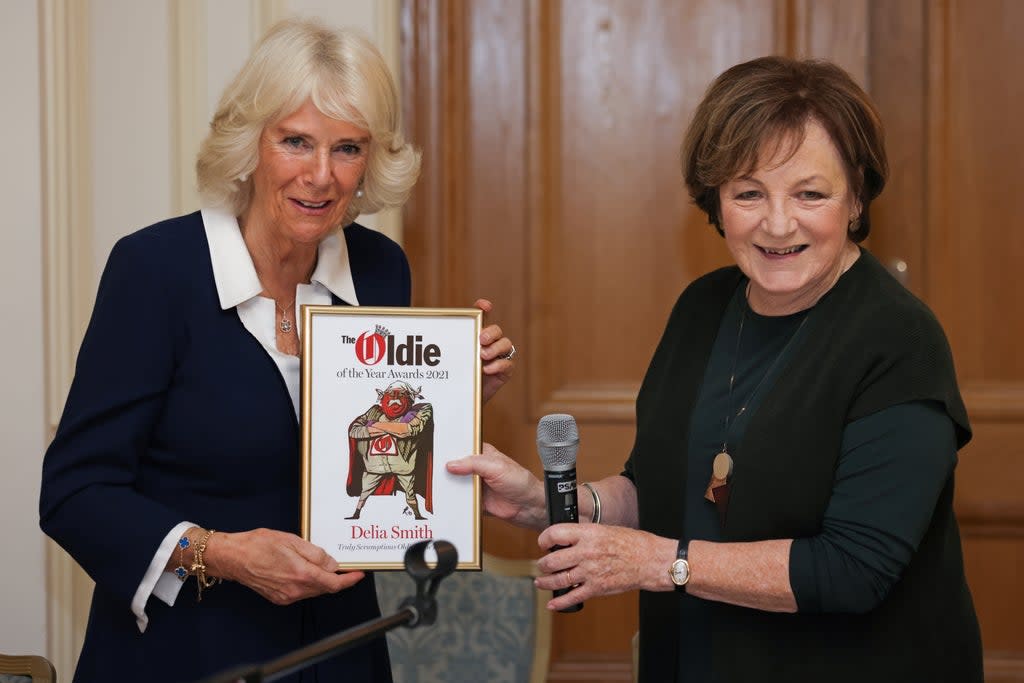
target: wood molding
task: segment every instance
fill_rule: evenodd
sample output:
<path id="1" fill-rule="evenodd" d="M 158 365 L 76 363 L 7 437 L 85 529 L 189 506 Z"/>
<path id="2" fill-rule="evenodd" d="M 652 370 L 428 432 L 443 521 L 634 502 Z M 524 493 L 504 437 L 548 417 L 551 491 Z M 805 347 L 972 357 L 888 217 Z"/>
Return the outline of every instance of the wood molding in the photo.
<path id="1" fill-rule="evenodd" d="M 89 85 L 90 41 L 90 3 L 83 0 L 39 0 L 42 77 L 42 190 L 44 317 L 46 396 L 45 417 L 48 437 L 52 438 L 73 376 L 75 358 L 92 306 L 95 287 L 92 269 L 92 163 Z M 88 608 L 81 596 L 90 594 L 84 574 L 64 551 L 51 541 L 46 545 L 48 656 L 63 676 L 73 671 L 84 636 Z"/>
<path id="2" fill-rule="evenodd" d="M 783 4 L 785 11 L 788 15 L 785 22 L 785 44 L 788 55 L 797 58 L 810 56 L 812 51 L 810 12 L 807 0 L 786 0 Z"/>
<path id="3" fill-rule="evenodd" d="M 206 56 L 206 14 L 204 0 L 177 0 L 169 5 L 170 47 L 172 122 L 172 211 L 178 215 L 200 209 L 200 201 L 196 185 L 195 162 L 202 141 L 207 131 Z"/>
<path id="4" fill-rule="evenodd" d="M 949 170 L 951 161 L 950 134 L 949 42 L 948 38 L 950 10 L 947 0 L 936 0 L 925 5 L 925 29 L 927 77 L 925 113 L 926 132 L 925 159 L 925 223 L 928 227 L 924 242 L 925 261 L 929 264 L 944 264 L 957 262 L 949 238 L 952 228 L 947 205 L 949 194 Z M 938 267 L 927 271 L 923 295 L 947 328 L 956 316 L 955 282 Z"/>
<path id="5" fill-rule="evenodd" d="M 73 672 L 84 640 L 84 630 L 80 630 L 77 626 L 81 621 L 80 616 L 75 614 L 75 573 L 81 571 L 70 557 L 53 540 L 47 539 L 46 545 L 47 563 L 47 629 L 48 643 L 47 656 L 62 675 Z"/>
<path id="6" fill-rule="evenodd" d="M 401 63 L 401 6 L 399 0 L 376 0 L 373 5 L 376 13 L 375 20 L 375 39 L 389 69 L 395 79 L 401 102 L 401 81 L 399 76 Z M 376 214 L 376 229 L 400 244 L 403 244 L 403 211 L 399 208 L 382 210 Z"/>
<path id="7" fill-rule="evenodd" d="M 997 383 L 969 383 L 964 386 L 962 392 L 963 399 L 972 421 L 977 422 L 1019 422 L 1024 421 L 1024 384 L 1004 382 Z"/>
<path id="8" fill-rule="evenodd" d="M 1000 501 L 972 501 L 956 503 L 957 519 L 964 536 L 981 537 L 1024 537 L 1024 504 L 1018 502 Z"/>
<path id="9" fill-rule="evenodd" d="M 399 0 L 377 0 L 373 5 L 375 12 L 375 35 L 377 47 L 381 52 L 390 71 L 397 77 L 401 63 L 402 54 L 401 35 L 401 15 L 402 9 Z M 401 83 L 398 82 L 399 92 L 401 92 Z"/>
<path id="10" fill-rule="evenodd" d="M 775 40 L 783 54 L 798 58 L 821 57 L 827 58 L 841 65 L 864 87 L 868 87 L 869 6 L 867 0 L 781 0 L 776 5 Z"/>
<path id="11" fill-rule="evenodd" d="M 527 391 L 533 417 L 553 412 L 573 414 L 580 419 L 584 418 L 571 403 L 586 402 L 586 392 L 565 387 L 561 396 L 557 395 L 565 380 L 555 354 L 542 353 L 544 349 L 560 337 L 555 318 L 556 303 L 550 300 L 549 293 L 557 287 L 551 276 L 558 250 L 550 243 L 556 236 L 548 227 L 556 224 L 559 194 L 547 192 L 549 188 L 556 187 L 561 173 L 561 161 L 556 142 L 560 137 L 558 61 L 557 50 L 560 29 L 555 4 L 538 0 L 530 0 L 527 6 L 527 125 L 526 166 L 528 170 L 526 183 L 527 227 L 529 250 L 527 297 L 531 314 L 526 320 L 528 347 L 534 350 L 527 372 Z"/>
<path id="12" fill-rule="evenodd" d="M 92 307 L 95 286 L 91 263 L 92 245 L 92 170 L 90 101 L 88 87 L 89 41 L 89 4 L 72 0 L 42 0 L 40 4 L 42 57 L 43 219 L 46 355 L 46 418 L 49 429 L 55 429 L 73 376 L 75 356 Z"/>
<path id="13" fill-rule="evenodd" d="M 583 653 L 575 655 L 571 653 L 552 661 L 547 681 L 551 683 L 559 683 L 573 681 L 586 681 L 590 683 L 605 683 L 634 681 L 632 662 L 628 653 L 620 656 L 614 655 L 609 655 L 597 657 L 592 653 Z"/>
<path id="14" fill-rule="evenodd" d="M 251 45 L 254 46 L 268 29 L 276 22 L 284 18 L 287 14 L 286 4 L 285 0 L 251 0 L 250 13 Z"/>
<path id="15" fill-rule="evenodd" d="M 998 651 L 986 652 L 984 659 L 985 683 L 1018 683 L 1024 680 L 1024 652 Z"/>
<path id="16" fill-rule="evenodd" d="M 926 77 L 927 71 L 924 2 L 891 3 L 872 1 L 868 32 L 870 57 L 867 81 L 886 128 L 886 143 L 890 172 L 886 190 L 870 207 L 872 230 L 867 246 L 881 262 L 891 268 L 901 261 L 906 265 L 901 278 L 905 285 L 920 298 L 925 298 L 924 285 L 929 267 L 924 248 L 928 228 L 925 222 L 926 148 Z"/>
<path id="17" fill-rule="evenodd" d="M 582 386 L 567 385 L 555 389 L 531 405 L 537 406 L 532 417 L 536 419 L 545 414 L 554 413 L 572 414 L 578 421 L 601 422 L 631 422 L 635 419 L 636 400 L 640 385 Z"/>
<path id="18" fill-rule="evenodd" d="M 403 116 L 410 140 L 430 141 L 430 148 L 424 151 L 420 178 L 406 206 L 406 220 L 410 228 L 404 236 L 414 280 L 413 304 L 439 306 L 460 305 L 466 274 L 461 250 L 449 250 L 447 245 L 458 244 L 466 229 L 462 179 L 465 175 L 464 132 L 469 124 L 466 97 L 463 85 L 466 74 L 466 3 L 461 0 L 434 2 L 427 0 L 405 0 L 400 11 L 402 68 Z"/>
<path id="19" fill-rule="evenodd" d="M 797 35 L 796 26 L 797 4 L 800 0 L 776 0 L 774 15 L 774 36 L 775 52 L 781 55 L 794 56 L 802 52 L 804 41 Z"/>

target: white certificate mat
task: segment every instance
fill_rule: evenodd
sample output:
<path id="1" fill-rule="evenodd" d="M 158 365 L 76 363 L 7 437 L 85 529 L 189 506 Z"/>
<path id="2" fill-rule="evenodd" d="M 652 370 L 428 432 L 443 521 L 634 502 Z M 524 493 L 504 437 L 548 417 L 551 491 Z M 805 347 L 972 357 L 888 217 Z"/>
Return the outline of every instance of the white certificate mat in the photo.
<path id="1" fill-rule="evenodd" d="M 325 550 L 346 570 L 402 569 L 405 548 L 421 540 L 447 540 L 459 551 L 458 569 L 481 568 L 480 487 L 476 477 L 449 475 L 444 463 L 481 451 L 481 362 L 478 348 L 483 314 L 479 309 L 382 308 L 302 305 L 302 536 Z"/>

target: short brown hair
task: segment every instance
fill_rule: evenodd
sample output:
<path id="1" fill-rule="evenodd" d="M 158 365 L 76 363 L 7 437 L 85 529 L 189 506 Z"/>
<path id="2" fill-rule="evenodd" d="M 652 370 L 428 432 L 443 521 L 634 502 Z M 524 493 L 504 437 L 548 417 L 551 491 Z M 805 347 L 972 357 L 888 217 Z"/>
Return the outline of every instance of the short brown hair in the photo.
<path id="1" fill-rule="evenodd" d="M 718 188 L 735 177 L 754 170 L 762 153 L 778 151 L 782 145 L 790 145 L 792 154 L 802 141 L 807 121 L 813 119 L 822 125 L 837 148 L 846 170 L 848 181 L 862 208 L 859 223 L 850 233 L 850 239 L 858 243 L 869 235 L 868 205 L 881 192 L 888 176 L 888 165 L 884 145 L 884 132 L 878 112 L 868 96 L 846 71 L 829 61 L 770 56 L 756 59 L 731 67 L 715 79 L 698 106 L 683 142 L 681 153 L 684 178 L 692 200 L 709 216 L 709 220 L 722 234 Z"/>

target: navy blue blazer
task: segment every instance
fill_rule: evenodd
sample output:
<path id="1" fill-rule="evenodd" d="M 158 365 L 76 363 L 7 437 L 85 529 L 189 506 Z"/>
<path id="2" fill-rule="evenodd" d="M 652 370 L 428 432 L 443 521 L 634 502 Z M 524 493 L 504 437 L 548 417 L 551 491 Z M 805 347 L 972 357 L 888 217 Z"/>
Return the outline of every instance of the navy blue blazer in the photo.
<path id="1" fill-rule="evenodd" d="M 371 575 L 347 591 L 277 607 L 241 584 L 223 583 L 195 600 L 194 579 L 184 586 L 173 608 L 154 598 L 147 604 L 148 629 L 140 634 L 129 604 L 161 541 L 183 519 L 229 533 L 263 527 L 298 533 L 300 516 L 300 433 L 288 392 L 276 364 L 242 324 L 235 309 L 220 309 L 203 222 L 198 212 L 153 225 L 121 239 L 114 247 L 101 279 L 93 315 L 80 350 L 75 375 L 58 430 L 44 460 L 40 507 L 41 527 L 79 562 L 96 583 L 85 641 L 74 680 L 83 683 L 114 680 L 152 683 L 190 681 L 236 666 L 261 662 L 380 615 Z M 357 297 L 362 305 L 407 306 L 410 302 L 410 268 L 400 247 L 384 236 L 354 223 L 344 230 Z M 290 681 L 392 681 L 385 642 L 382 638 L 286 679 Z"/>

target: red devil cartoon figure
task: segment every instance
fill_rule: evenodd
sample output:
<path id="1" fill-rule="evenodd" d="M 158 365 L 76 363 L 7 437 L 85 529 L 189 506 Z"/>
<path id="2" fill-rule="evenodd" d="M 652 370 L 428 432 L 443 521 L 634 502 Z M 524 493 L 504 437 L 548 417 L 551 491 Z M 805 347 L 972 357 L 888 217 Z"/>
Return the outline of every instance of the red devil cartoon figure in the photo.
<path id="1" fill-rule="evenodd" d="M 396 493 L 396 485 L 404 491 L 408 507 L 417 519 L 426 519 L 420 512 L 417 495 L 423 496 L 427 512 L 433 512 L 432 493 L 433 416 L 431 403 L 415 403 L 424 396 L 405 381 L 394 381 L 383 390 L 377 389 L 378 401 L 351 423 L 349 430 L 349 473 L 347 483 L 348 496 L 360 496 L 355 510 L 348 519 L 359 519 L 368 498 L 372 495 L 388 495 Z"/>

